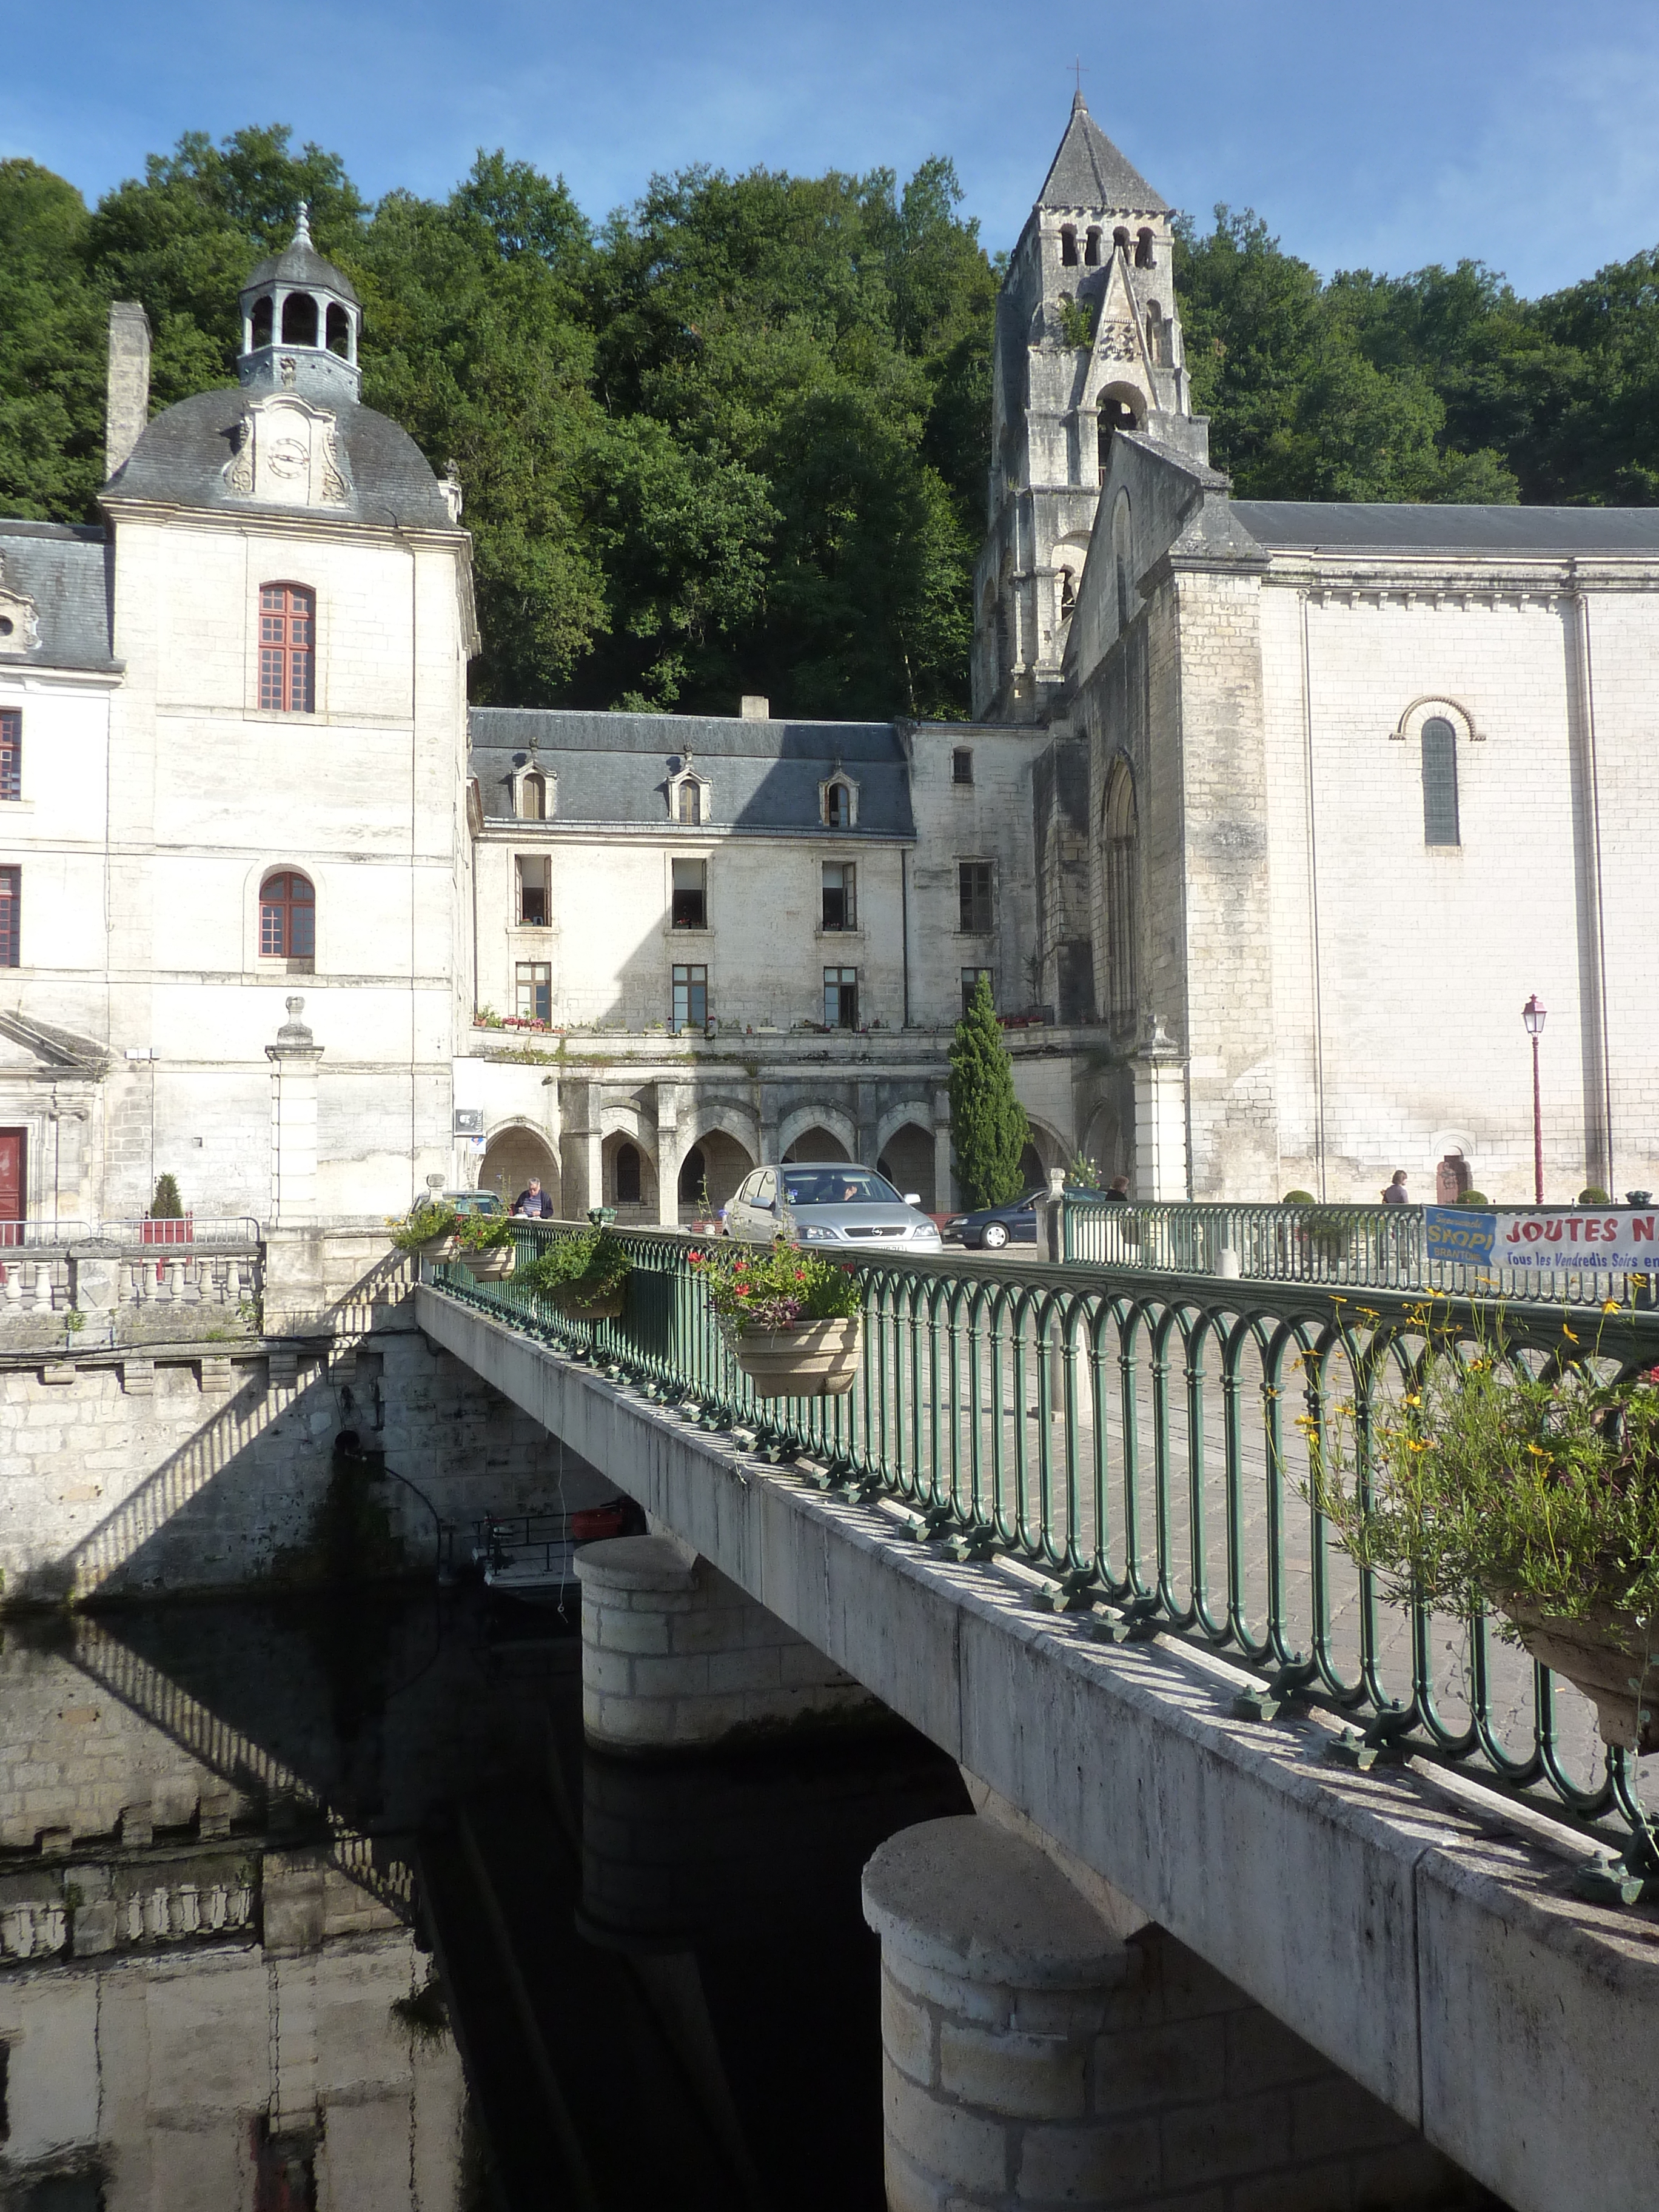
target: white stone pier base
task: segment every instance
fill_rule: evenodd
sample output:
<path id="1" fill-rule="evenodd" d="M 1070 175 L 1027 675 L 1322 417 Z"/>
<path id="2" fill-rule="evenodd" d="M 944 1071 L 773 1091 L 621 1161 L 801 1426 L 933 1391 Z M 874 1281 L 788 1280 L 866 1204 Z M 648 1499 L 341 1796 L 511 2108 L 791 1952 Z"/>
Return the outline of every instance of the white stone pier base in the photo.
<path id="1" fill-rule="evenodd" d="M 886 1710 L 860 1685 L 702 1559 L 692 1560 L 667 1536 L 616 1538 L 585 1546 L 575 1557 L 582 1589 L 583 1729 L 590 1743 L 607 1751 L 638 1753 L 690 1750 L 781 1735 L 800 1729 L 883 1718 Z"/>
<path id="2" fill-rule="evenodd" d="M 1031 1842 L 988 1818 L 962 1815 L 903 1830 L 877 1850 L 864 1872 L 864 1916 L 880 1938 L 885 2172 L 890 2212 L 1348 2212 L 1348 2208 L 1491 2206 L 1493 2201 L 1430 2148 L 1422 2137 L 1237 1990 L 1153 1926 L 1124 1937 L 1134 1908 L 1109 1893 L 1109 1918 Z"/>

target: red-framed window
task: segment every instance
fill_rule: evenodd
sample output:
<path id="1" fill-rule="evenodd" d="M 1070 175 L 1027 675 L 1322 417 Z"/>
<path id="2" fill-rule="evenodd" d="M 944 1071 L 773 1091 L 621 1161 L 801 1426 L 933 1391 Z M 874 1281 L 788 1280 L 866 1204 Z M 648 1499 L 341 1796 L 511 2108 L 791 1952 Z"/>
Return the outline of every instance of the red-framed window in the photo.
<path id="1" fill-rule="evenodd" d="M 21 966 L 21 868 L 14 866 L 0 866 L 0 968 Z"/>
<path id="2" fill-rule="evenodd" d="M 260 957 L 308 960 L 315 956 L 315 890 L 307 878 L 297 871 L 283 871 L 266 877 L 260 892 Z"/>
<path id="3" fill-rule="evenodd" d="M 21 715 L 20 710 L 0 710 L 0 801 L 19 801 L 21 797 Z"/>
<path id="4" fill-rule="evenodd" d="M 259 706 L 264 710 L 308 714 L 314 711 L 316 600 L 314 591 L 294 584 L 263 584 L 259 592 Z"/>

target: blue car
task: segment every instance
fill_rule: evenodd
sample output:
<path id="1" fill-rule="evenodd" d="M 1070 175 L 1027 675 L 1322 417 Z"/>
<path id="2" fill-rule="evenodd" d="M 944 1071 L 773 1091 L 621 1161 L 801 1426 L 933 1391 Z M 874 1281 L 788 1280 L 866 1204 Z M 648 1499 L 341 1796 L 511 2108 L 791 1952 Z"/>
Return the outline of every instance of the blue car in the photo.
<path id="1" fill-rule="evenodd" d="M 1038 1204 L 1047 1193 L 1039 1188 L 1003 1205 L 951 1216 L 943 1232 L 946 1242 L 959 1242 L 967 1249 L 1002 1249 L 1012 1242 L 1037 1243 Z"/>

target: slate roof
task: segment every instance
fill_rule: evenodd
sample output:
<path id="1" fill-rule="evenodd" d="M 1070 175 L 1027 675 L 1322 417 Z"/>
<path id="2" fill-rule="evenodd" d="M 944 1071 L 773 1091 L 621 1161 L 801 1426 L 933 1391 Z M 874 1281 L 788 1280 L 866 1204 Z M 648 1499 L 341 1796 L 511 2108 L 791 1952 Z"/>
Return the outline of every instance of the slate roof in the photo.
<path id="1" fill-rule="evenodd" d="M 38 639 L 31 647 L 23 636 L 0 637 L 0 672 L 18 666 L 109 670 L 112 665 L 112 550 L 101 527 L 0 519 L 0 585 L 33 601 L 38 618 Z"/>
<path id="2" fill-rule="evenodd" d="M 234 434 L 246 396 L 240 386 L 197 394 L 179 403 L 150 422 L 129 459 L 105 488 L 107 497 L 154 500 L 252 514 L 299 513 L 312 520 L 326 514 L 367 523 L 443 530 L 454 529 L 431 467 L 414 441 L 402 428 L 376 411 L 344 400 L 331 403 L 345 453 L 349 496 L 342 506 L 285 509 L 268 501 L 238 497 L 228 492 L 222 472 L 234 453 Z"/>
<path id="3" fill-rule="evenodd" d="M 1502 556 L 1632 555 L 1659 557 L 1659 507 L 1611 508 L 1511 506 L 1309 502 L 1237 500 L 1231 502 L 1232 514 L 1263 548 L 1364 552 L 1473 552 Z"/>
<path id="4" fill-rule="evenodd" d="M 486 819 L 512 818 L 510 778 L 533 745 L 540 765 L 557 780 L 553 816 L 557 823 L 660 829 L 669 826 L 666 785 L 690 749 L 694 769 L 706 775 L 710 787 L 708 828 L 753 831 L 830 832 L 823 823 L 819 788 L 838 761 L 858 787 L 858 822 L 854 834 L 910 837 L 915 834 L 903 750 L 894 725 L 487 708 L 472 708 L 469 714 L 472 772 L 478 781 Z"/>
<path id="5" fill-rule="evenodd" d="M 1041 208 L 1094 208 L 1144 212 L 1168 212 L 1166 202 L 1129 162 L 1095 123 L 1079 91 L 1074 94 L 1070 120 L 1036 204 Z"/>
<path id="6" fill-rule="evenodd" d="M 354 305 L 361 304 L 349 280 L 316 251 L 310 234 L 307 213 L 303 210 L 294 238 L 280 254 L 265 259 L 256 266 L 240 288 L 245 294 L 273 283 L 328 289 Z"/>

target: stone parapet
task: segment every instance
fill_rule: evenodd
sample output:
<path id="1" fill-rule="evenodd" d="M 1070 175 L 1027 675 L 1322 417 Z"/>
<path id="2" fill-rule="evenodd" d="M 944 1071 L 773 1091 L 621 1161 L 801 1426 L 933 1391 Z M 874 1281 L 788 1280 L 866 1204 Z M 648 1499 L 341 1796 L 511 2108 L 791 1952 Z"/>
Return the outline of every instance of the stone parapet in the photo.
<path id="1" fill-rule="evenodd" d="M 587 1738 L 598 1747 L 624 1753 L 678 1751 L 761 1738 L 803 1727 L 878 1717 L 884 1711 L 860 1684 L 753 1601 L 703 1559 L 691 1559 L 667 1536 L 614 1538 L 586 1546 L 576 1556 L 576 1571 L 582 1585 L 583 1718 Z"/>

